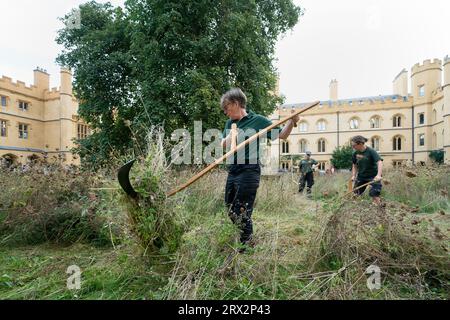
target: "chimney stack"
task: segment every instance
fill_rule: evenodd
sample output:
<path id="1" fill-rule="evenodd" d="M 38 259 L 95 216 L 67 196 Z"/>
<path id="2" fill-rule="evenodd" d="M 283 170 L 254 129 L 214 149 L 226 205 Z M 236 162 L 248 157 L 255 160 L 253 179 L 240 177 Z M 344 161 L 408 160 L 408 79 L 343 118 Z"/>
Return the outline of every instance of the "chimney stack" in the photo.
<path id="1" fill-rule="evenodd" d="M 329 100 L 334 101 L 338 100 L 338 83 L 336 79 L 332 79 L 329 86 L 330 92 Z"/>
<path id="2" fill-rule="evenodd" d="M 50 75 L 43 69 L 39 67 L 37 67 L 34 71 L 34 84 L 38 89 L 43 90 L 49 90 L 49 85 L 50 87 L 49 80 Z"/>

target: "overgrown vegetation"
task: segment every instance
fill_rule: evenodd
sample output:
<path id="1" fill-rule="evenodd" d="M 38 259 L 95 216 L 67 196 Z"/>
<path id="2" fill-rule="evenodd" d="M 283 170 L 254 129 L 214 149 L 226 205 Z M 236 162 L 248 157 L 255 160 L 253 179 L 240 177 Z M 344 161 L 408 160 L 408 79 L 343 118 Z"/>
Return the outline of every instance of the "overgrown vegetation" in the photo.
<path id="1" fill-rule="evenodd" d="M 101 187 L 108 187 L 109 183 L 100 175 L 86 172 L 80 172 L 75 168 L 65 168 L 55 165 L 37 165 L 24 172 L 12 172 L 8 170 L 0 170 L 0 179 L 2 183 L 2 191 L 0 195 L 0 245 L 38 244 L 45 242 L 50 242 L 60 244 L 70 244 L 76 242 L 87 242 L 99 245 L 106 245 L 111 243 L 111 239 L 120 238 L 120 228 L 118 224 L 121 218 L 121 212 L 119 208 L 113 205 L 117 202 L 109 193 L 94 189 Z"/>
<path id="2" fill-rule="evenodd" d="M 158 164 L 157 152 L 153 152 L 154 157 L 147 158 L 133 168 L 134 187 L 149 198 L 159 199 L 163 202 L 146 203 L 136 211 L 127 211 L 120 190 L 104 189 L 118 186 L 109 179 L 92 177 L 98 183 L 85 183 L 77 187 L 65 180 L 67 188 L 60 187 L 74 199 L 76 194 L 95 193 L 97 201 L 95 215 L 111 223 L 112 233 L 108 230 L 100 239 L 109 240 L 110 246 L 91 247 L 92 241 L 79 241 L 63 248 L 50 244 L 23 246 L 24 242 L 0 246 L 0 298 L 63 299 L 378 299 L 449 299 L 448 279 L 449 191 L 449 166 L 401 168 L 386 172 L 382 196 L 386 204 L 385 208 L 374 207 L 367 195 L 360 198 L 343 198 L 350 175 L 344 173 L 316 178 L 312 201 L 296 193 L 297 176 L 288 174 L 262 178 L 254 211 L 255 247 L 239 255 L 239 232 L 227 217 L 223 203 L 223 189 L 227 173 L 221 170 L 215 170 L 186 190 L 169 198 L 163 196 L 171 187 L 185 181 L 195 173 L 190 170 L 173 173 Z M 81 290 L 69 291 L 65 286 L 67 265 L 78 264 L 83 272 Z M 381 288 L 368 290 L 366 270 L 372 264 L 381 269 Z M 15 189 L 19 200 L 26 196 L 20 193 L 28 189 Z M 136 213 L 138 218 L 131 224 L 130 214 Z M 75 175 L 66 178 L 89 181 Z M 92 190 L 94 185 L 103 190 Z M 8 190 L 15 187 L 11 181 Z"/>
<path id="3" fill-rule="evenodd" d="M 182 230 L 181 224 L 177 221 L 177 217 L 174 212 L 173 207 L 166 205 L 166 192 L 170 185 L 170 173 L 165 158 L 163 137 L 162 132 L 155 129 L 148 132 L 147 139 L 148 139 L 145 158 L 135 164 L 133 170 L 133 176 L 130 177 L 139 195 L 137 199 L 132 199 L 124 194 L 121 197 L 126 206 L 126 210 L 133 230 L 145 252 L 149 250 L 153 254 L 155 250 L 160 253 L 173 253 L 180 245 Z"/>

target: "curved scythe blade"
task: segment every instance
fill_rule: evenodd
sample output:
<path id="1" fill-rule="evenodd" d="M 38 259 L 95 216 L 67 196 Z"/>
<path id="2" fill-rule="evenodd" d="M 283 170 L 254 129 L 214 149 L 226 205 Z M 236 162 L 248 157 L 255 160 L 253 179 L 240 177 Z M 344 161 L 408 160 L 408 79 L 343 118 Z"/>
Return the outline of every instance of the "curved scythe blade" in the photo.
<path id="1" fill-rule="evenodd" d="M 134 190 L 130 182 L 129 177 L 129 173 L 131 168 L 136 160 L 137 159 L 132 159 L 134 160 L 129 161 L 118 170 L 118 179 L 119 183 L 122 188 L 130 197 L 135 198 L 138 196 L 137 192 Z"/>

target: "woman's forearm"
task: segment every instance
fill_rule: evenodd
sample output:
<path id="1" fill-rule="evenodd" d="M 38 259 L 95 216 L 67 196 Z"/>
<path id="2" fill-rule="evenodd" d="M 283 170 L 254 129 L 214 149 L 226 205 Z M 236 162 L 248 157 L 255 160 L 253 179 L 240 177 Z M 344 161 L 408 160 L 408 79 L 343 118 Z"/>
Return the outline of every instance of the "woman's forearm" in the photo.
<path id="1" fill-rule="evenodd" d="M 286 139 L 290 134 L 294 126 L 294 122 L 291 120 L 289 120 L 286 125 L 282 130 L 279 135 L 279 138 L 282 139 Z"/>
<path id="2" fill-rule="evenodd" d="M 354 163 L 352 166 L 352 177 L 356 177 L 357 171 L 356 165 Z"/>
<path id="3" fill-rule="evenodd" d="M 377 164 L 378 170 L 377 175 L 381 177 L 382 175 L 382 170 L 383 164 L 381 160 L 380 161 L 379 160 Z"/>

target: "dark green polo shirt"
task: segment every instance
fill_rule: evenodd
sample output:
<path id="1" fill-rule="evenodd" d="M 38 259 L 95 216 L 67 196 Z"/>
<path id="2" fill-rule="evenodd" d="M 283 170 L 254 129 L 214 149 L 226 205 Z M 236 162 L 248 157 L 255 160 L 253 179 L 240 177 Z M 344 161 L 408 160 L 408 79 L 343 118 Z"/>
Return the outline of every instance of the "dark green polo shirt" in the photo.
<path id="1" fill-rule="evenodd" d="M 367 146 L 366 145 L 366 149 L 362 152 L 361 152 L 355 150 L 352 155 L 352 162 L 357 165 L 358 173 L 357 177 L 359 180 L 372 179 L 377 175 L 378 169 L 377 162 L 382 159 L 375 150 Z"/>
<path id="2" fill-rule="evenodd" d="M 223 138 L 227 137 L 231 130 L 231 126 L 233 123 L 237 123 L 238 132 L 237 145 L 242 142 L 248 139 L 255 134 L 269 126 L 272 125 L 272 121 L 263 116 L 250 111 L 249 110 L 247 115 L 238 121 L 229 119 L 227 120 L 223 134 Z M 235 154 L 233 163 L 237 164 L 250 163 L 254 164 L 259 163 L 260 153 L 260 141 L 265 138 L 273 140 L 277 139 L 281 129 L 280 127 L 276 127 L 268 132 L 267 134 L 257 139 L 242 149 Z"/>
<path id="3" fill-rule="evenodd" d="M 312 172 L 312 165 L 317 165 L 318 163 L 317 161 L 311 158 L 309 160 L 305 159 L 303 159 L 301 160 L 299 165 L 301 173 L 305 173 L 304 174 Z"/>

